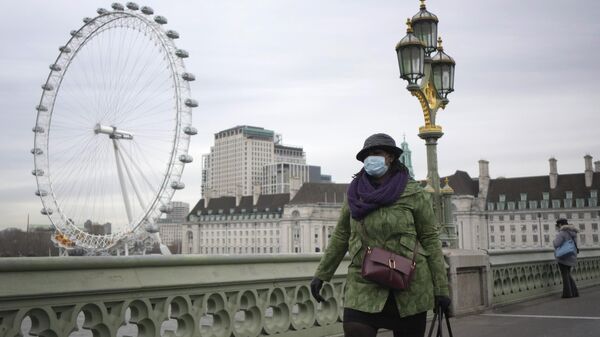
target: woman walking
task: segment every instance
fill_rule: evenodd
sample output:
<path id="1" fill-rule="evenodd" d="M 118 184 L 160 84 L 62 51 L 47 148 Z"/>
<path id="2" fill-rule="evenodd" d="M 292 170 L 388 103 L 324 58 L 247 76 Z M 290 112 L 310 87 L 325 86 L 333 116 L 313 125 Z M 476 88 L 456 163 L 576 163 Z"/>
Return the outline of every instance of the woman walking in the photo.
<path id="1" fill-rule="evenodd" d="M 577 253 L 564 255 L 556 258 L 562 278 L 563 287 L 562 298 L 567 298 L 578 297 L 579 295 L 575 282 L 571 275 L 571 268 L 576 266 L 578 249 L 576 248 Z M 567 219 L 562 218 L 557 220 L 556 225 L 558 232 L 553 242 L 555 249 L 559 247 L 569 240 L 573 240 L 576 246 L 577 247 L 577 234 L 579 231 L 575 226 L 568 223 Z"/>
<path id="2" fill-rule="evenodd" d="M 365 166 L 355 176 L 348 189 L 347 202 L 343 205 L 337 225 L 311 284 L 311 292 L 318 302 L 324 301 L 319 293 L 324 281 L 329 281 L 346 253 L 348 251 L 352 259 L 348 269 L 344 302 L 343 325 L 345 337 L 374 337 L 380 328 L 392 330 L 395 337 L 423 337 L 425 332 L 427 311 L 436 305 L 446 312 L 450 304 L 448 285 L 436 220 L 429 195 L 409 175 L 407 169 L 398 159 L 402 151 L 390 136 L 380 133 L 368 137 L 356 157 Z M 414 259 L 415 267 L 411 283 L 406 290 L 394 290 L 361 277 L 361 268 L 367 247 L 378 247 L 395 254 Z"/>

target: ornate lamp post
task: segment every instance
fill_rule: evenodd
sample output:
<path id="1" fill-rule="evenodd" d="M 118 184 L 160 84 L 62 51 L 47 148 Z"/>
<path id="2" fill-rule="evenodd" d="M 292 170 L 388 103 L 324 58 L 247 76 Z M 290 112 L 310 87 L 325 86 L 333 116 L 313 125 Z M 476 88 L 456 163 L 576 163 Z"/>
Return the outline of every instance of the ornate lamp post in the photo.
<path id="1" fill-rule="evenodd" d="M 396 46 L 401 78 L 408 82 L 407 89 L 419 100 L 424 115 L 425 125 L 419 128 L 419 137 L 425 140 L 427 151 L 428 177 L 434 201 L 434 209 L 439 222 L 443 227 L 441 233 L 441 238 L 448 246 L 456 247 L 456 234 L 454 228 L 450 206 L 451 188 L 446 184 L 444 191 L 440 186 L 440 180 L 437 161 L 437 141 L 443 134 L 441 125 L 436 125 L 436 115 L 439 108 L 444 109 L 449 102 L 447 97 L 454 89 L 454 77 L 455 61 L 444 52 L 441 39 L 437 33 L 438 17 L 426 10 L 425 0 L 421 0 L 420 11 L 407 21 L 407 34 Z M 437 50 L 436 55 L 430 55 Z"/>

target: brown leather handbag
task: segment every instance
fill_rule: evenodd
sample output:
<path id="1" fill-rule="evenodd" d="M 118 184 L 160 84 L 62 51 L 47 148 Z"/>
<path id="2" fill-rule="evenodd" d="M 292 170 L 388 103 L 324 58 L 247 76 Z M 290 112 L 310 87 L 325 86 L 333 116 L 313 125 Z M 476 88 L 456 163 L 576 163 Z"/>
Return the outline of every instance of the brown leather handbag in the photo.
<path id="1" fill-rule="evenodd" d="M 415 261 L 418 245 L 416 240 L 413 252 L 412 260 L 400 255 L 391 252 L 381 248 L 367 246 L 363 259 L 361 271 L 361 276 L 368 280 L 389 288 L 399 290 L 404 290 L 408 288 L 413 277 L 416 265 Z M 367 232 L 362 228 L 365 237 Z M 362 221 L 360 227 L 365 227 Z"/>

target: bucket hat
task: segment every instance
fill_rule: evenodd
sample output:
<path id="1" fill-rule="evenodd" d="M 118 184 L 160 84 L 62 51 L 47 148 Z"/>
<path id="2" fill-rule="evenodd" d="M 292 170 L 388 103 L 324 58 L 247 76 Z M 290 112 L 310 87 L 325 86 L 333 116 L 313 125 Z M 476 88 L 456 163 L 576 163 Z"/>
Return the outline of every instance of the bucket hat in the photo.
<path id="1" fill-rule="evenodd" d="M 377 149 L 381 149 L 393 155 L 397 159 L 403 152 L 403 150 L 397 147 L 395 142 L 393 138 L 387 134 L 381 133 L 377 133 L 370 136 L 365 140 L 363 148 L 356 154 L 356 159 L 362 162 L 368 155 L 369 151 Z"/>

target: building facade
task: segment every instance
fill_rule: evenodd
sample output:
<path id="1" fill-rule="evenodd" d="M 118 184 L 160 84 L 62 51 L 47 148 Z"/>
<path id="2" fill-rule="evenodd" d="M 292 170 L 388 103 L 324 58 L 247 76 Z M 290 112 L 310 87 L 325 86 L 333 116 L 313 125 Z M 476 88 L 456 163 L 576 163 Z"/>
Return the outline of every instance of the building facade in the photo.
<path id="1" fill-rule="evenodd" d="M 497 250 L 508 249 L 553 248 L 552 241 L 556 234 L 555 222 L 559 218 L 565 218 L 579 229 L 579 247 L 598 247 L 600 243 L 600 207 L 598 203 L 598 191 L 600 191 L 600 162 L 595 162 L 595 168 L 592 168 L 592 157 L 587 154 L 584 158 L 584 172 L 573 174 L 558 174 L 557 161 L 553 158 L 549 159 L 550 168 L 548 176 L 491 179 L 489 175 L 489 163 L 483 160 L 479 162 L 480 173 L 478 179 L 472 179 L 464 172 L 458 171 L 448 179 L 455 193 L 452 200 L 455 222 L 458 231 L 459 247 L 466 249 L 482 249 Z"/>
<path id="2" fill-rule="evenodd" d="M 282 137 L 269 130 L 260 127 L 246 126 L 236 126 L 236 127 L 216 133 L 214 146 L 211 147 L 210 153 L 203 156 L 202 183 L 202 195 L 206 198 L 216 198 L 224 196 L 248 196 L 256 193 L 265 194 L 295 193 L 304 182 L 313 182 L 332 181 L 330 176 L 321 175 L 318 167 L 319 175 L 314 175 L 315 167 L 306 165 L 306 155 L 302 148 L 297 146 L 288 146 L 281 144 Z"/>
<path id="3" fill-rule="evenodd" d="M 181 225 L 185 222 L 189 212 L 189 204 L 184 202 L 172 201 L 164 219 L 160 219 L 156 222 L 159 226 L 159 231 L 162 242 L 166 245 L 171 245 L 175 244 L 180 245 L 183 237 L 182 234 Z"/>
<path id="4" fill-rule="evenodd" d="M 291 201 L 290 193 L 258 195 L 235 197 L 223 197 L 208 199 L 201 199 L 189 214 L 187 222 L 180 227 L 183 235 L 182 254 L 204 254 L 208 255 L 231 254 L 242 255 L 255 254 L 302 253 L 320 252 L 327 247 L 331 233 L 335 227 L 348 185 L 327 183 L 304 183 Z"/>

